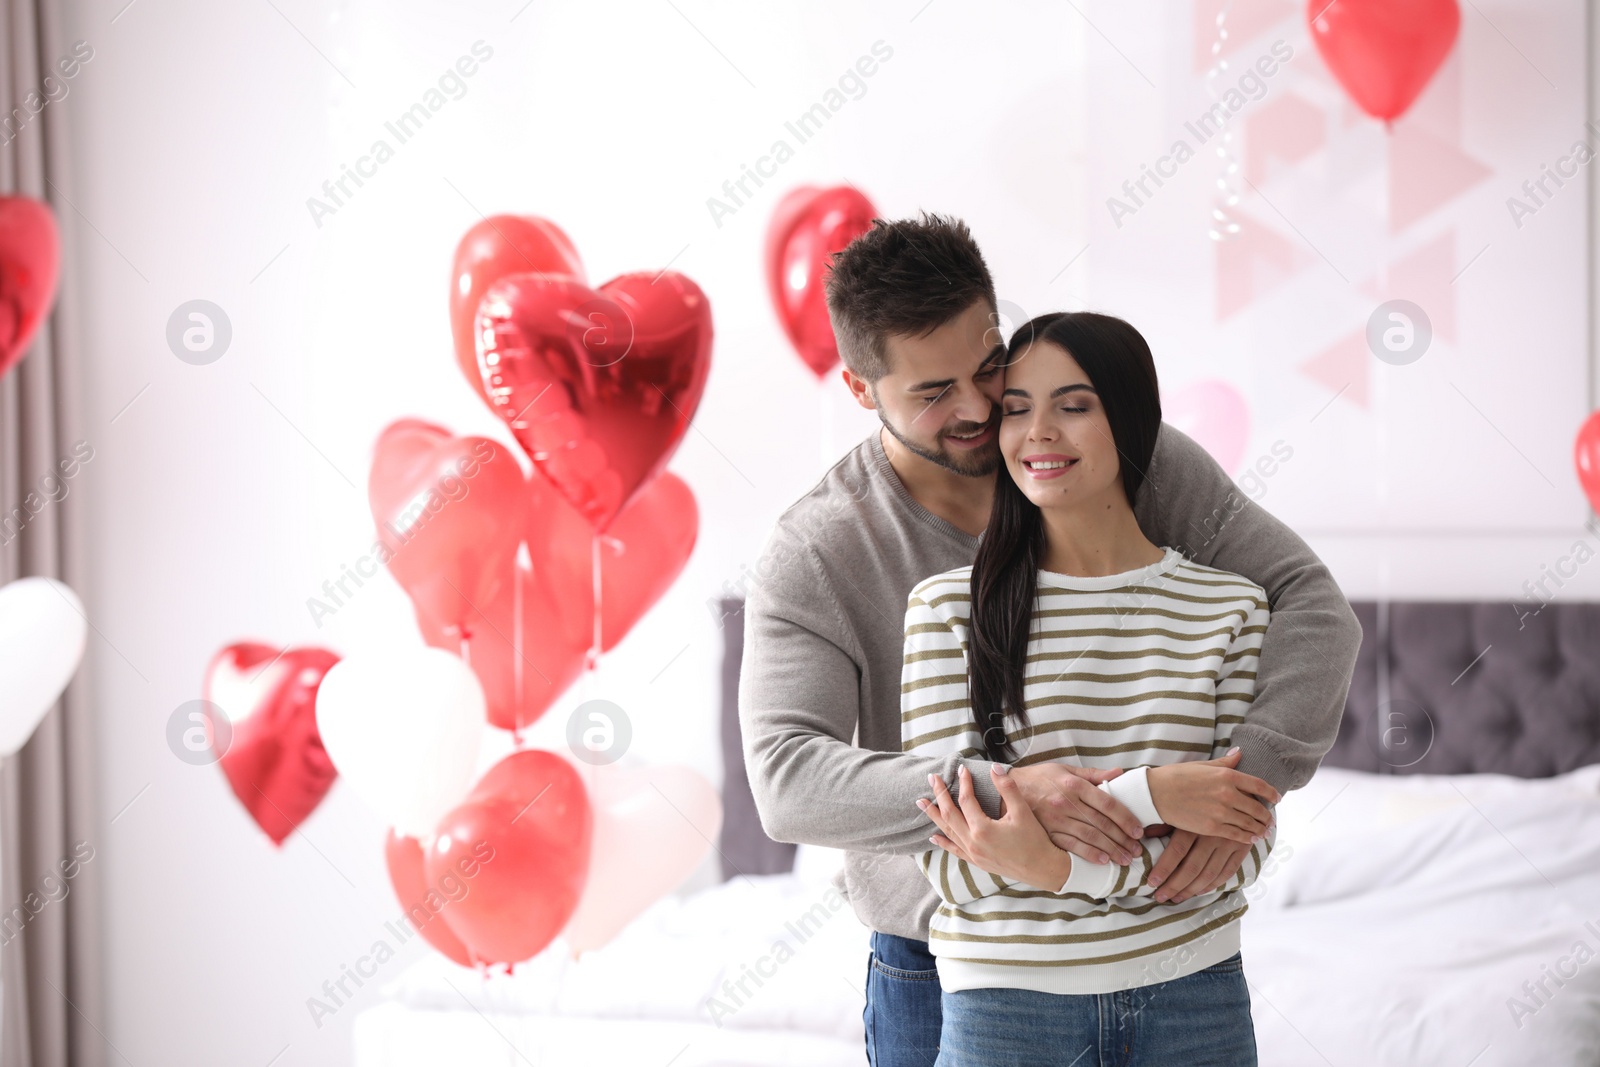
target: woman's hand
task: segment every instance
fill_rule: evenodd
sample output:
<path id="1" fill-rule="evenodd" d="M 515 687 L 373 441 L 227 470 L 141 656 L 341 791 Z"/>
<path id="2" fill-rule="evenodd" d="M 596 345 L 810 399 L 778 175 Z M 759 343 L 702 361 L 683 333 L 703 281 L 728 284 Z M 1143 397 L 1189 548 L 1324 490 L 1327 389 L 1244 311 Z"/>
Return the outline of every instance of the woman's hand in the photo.
<path id="1" fill-rule="evenodd" d="M 1235 771 L 1240 754 L 1236 748 L 1222 757 L 1206 761 L 1193 761 L 1151 767 L 1146 776 L 1152 801 L 1170 826 L 1199 835 L 1224 838 L 1246 846 L 1264 839 L 1274 817 L 1264 804 L 1279 802 L 1280 793 L 1262 779 Z"/>
<path id="2" fill-rule="evenodd" d="M 1066 882 L 1073 861 L 1070 854 L 1056 847 L 1022 796 L 1017 784 L 1001 763 L 993 765 L 992 777 L 1003 804 L 1001 819 L 989 819 L 977 799 L 964 763 L 958 770 L 959 802 L 951 797 L 941 777 L 929 775 L 936 801 L 918 800 L 918 805 L 942 831 L 929 839 L 962 860 L 999 877 L 1055 892 Z"/>

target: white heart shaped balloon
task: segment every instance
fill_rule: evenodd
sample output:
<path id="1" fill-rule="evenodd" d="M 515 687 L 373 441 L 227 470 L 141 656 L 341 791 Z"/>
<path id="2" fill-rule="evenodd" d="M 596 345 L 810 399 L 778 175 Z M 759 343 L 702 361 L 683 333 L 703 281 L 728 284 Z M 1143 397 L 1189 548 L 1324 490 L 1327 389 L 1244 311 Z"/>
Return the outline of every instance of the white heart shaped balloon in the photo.
<path id="1" fill-rule="evenodd" d="M 13 754 L 25 745 L 44 716 L 54 705 L 80 665 L 86 647 L 87 621 L 82 604 L 71 588 L 56 579 L 30 576 L 0 587 L 0 756 Z"/>
<path id="2" fill-rule="evenodd" d="M 595 821 L 589 875 L 578 908 L 561 933 L 573 955 L 604 945 L 650 905 L 683 882 L 701 864 L 721 829 L 722 807 L 718 793 L 702 775 L 685 766 L 671 765 L 636 768 L 597 766 L 585 775 Z"/>
<path id="3" fill-rule="evenodd" d="M 316 697 L 316 719 L 322 742 L 339 775 L 398 834 L 426 839 L 443 815 L 464 798 L 472 783 L 486 717 L 484 694 L 475 675 L 459 656 L 432 647 L 395 649 L 354 655 L 340 661 L 323 678 Z"/>

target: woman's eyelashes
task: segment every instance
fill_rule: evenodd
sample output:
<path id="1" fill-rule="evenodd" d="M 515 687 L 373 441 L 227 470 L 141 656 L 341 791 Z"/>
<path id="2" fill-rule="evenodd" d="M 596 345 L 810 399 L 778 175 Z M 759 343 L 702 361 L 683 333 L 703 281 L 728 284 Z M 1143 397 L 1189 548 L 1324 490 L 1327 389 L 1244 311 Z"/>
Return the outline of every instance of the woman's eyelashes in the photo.
<path id="1" fill-rule="evenodd" d="M 1059 411 L 1066 414 L 1081 414 L 1088 413 L 1090 409 L 1084 406 L 1069 406 L 1058 407 Z M 1002 411 L 1002 417 L 1006 417 L 1014 415 L 1027 413 L 1032 409 L 1025 407 L 1020 407 Z"/>

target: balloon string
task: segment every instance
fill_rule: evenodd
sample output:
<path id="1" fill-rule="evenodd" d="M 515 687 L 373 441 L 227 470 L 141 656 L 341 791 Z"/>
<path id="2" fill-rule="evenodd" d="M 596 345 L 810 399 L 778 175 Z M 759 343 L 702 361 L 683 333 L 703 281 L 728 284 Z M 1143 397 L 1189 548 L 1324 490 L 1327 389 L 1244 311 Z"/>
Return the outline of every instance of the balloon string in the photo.
<path id="1" fill-rule="evenodd" d="M 519 558 L 523 547 L 519 542 L 518 555 L 513 558 L 512 576 L 514 585 L 513 594 L 514 699 L 512 736 L 515 748 L 521 749 L 522 743 L 523 715 L 526 707 L 524 687 L 523 646 L 524 641 L 523 634 L 523 571 Z"/>
<path id="2" fill-rule="evenodd" d="M 593 624 L 592 641 L 586 666 L 591 671 L 595 669 L 602 650 L 602 583 L 601 564 L 602 560 L 601 535 L 597 530 L 592 537 L 591 548 Z"/>

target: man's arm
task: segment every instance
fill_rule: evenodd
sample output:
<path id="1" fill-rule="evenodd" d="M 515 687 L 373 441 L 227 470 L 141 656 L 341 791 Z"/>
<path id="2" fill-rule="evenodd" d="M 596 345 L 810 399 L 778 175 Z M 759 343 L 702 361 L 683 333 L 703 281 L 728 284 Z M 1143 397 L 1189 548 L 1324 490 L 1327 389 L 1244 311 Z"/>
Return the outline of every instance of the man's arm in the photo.
<path id="1" fill-rule="evenodd" d="M 929 797 L 928 774 L 939 775 L 953 791 L 958 786 L 957 767 L 966 761 L 979 788 L 978 799 L 991 818 L 1000 816 L 999 798 L 990 779 L 989 760 L 963 759 L 957 752 L 936 757 L 868 750 L 853 745 L 861 709 L 858 653 L 812 553 L 802 547 L 769 567 L 769 574 L 751 589 L 745 607 L 745 642 L 740 671 L 739 709 L 745 757 L 751 788 L 764 831 L 775 840 L 863 851 L 907 854 L 926 853 L 932 825 L 914 804 L 919 797 Z"/>
<path id="2" fill-rule="evenodd" d="M 1232 740 L 1242 751 L 1237 770 L 1263 779 L 1284 794 L 1307 783 L 1337 736 L 1362 634 L 1360 624 L 1327 568 L 1298 535 L 1248 498 L 1201 446 L 1173 426 L 1161 424 L 1154 455 L 1135 509 L 1141 528 L 1154 543 L 1175 546 L 1196 562 L 1242 575 L 1265 588 L 1273 611 L 1262 647 L 1254 698 L 1244 722 L 1233 727 Z"/>

